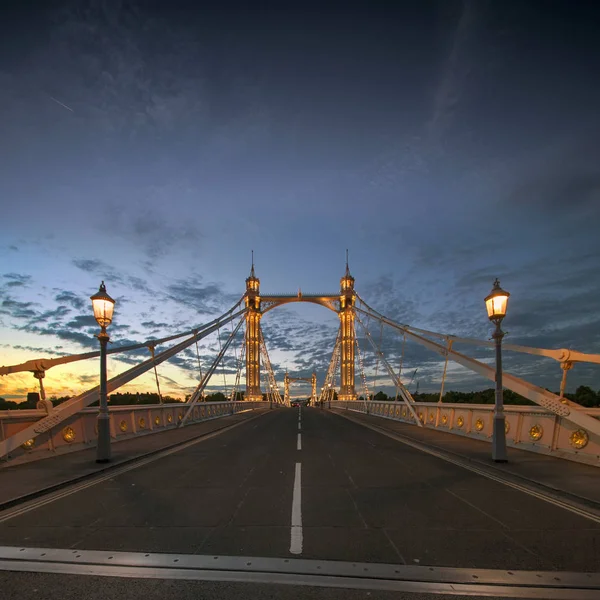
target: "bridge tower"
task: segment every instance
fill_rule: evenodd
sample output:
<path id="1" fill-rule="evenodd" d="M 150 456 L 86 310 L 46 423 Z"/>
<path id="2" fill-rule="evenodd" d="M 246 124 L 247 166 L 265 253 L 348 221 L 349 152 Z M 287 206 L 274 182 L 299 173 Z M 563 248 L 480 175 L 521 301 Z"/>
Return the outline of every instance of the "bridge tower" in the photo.
<path id="1" fill-rule="evenodd" d="M 340 309 L 338 314 L 340 319 L 341 333 L 341 347 L 340 376 L 341 382 L 339 400 L 356 400 L 355 381 L 355 308 L 354 310 L 356 295 L 354 289 L 355 280 L 350 273 L 348 265 L 348 260 L 346 260 L 346 270 L 345 274 L 341 279 L 340 302 Z"/>
<path id="2" fill-rule="evenodd" d="M 246 290 L 245 301 L 247 310 L 245 318 L 246 322 L 246 388 L 245 401 L 259 401 L 263 399 L 260 384 L 260 334 L 261 306 L 261 301 L 259 289 L 260 281 L 255 275 L 253 260 L 250 275 L 246 280 Z"/>
<path id="3" fill-rule="evenodd" d="M 316 372 L 313 371 L 311 378 L 311 405 L 315 406 L 317 402 L 317 379 Z"/>
<path id="4" fill-rule="evenodd" d="M 290 403 L 290 378 L 288 373 L 286 369 L 284 380 L 284 402 L 288 407 Z"/>

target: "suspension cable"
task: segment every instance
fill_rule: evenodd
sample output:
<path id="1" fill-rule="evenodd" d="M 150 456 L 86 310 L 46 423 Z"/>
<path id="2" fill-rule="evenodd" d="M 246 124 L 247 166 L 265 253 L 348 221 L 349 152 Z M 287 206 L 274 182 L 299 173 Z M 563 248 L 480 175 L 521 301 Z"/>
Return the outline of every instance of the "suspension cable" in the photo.
<path id="1" fill-rule="evenodd" d="M 241 371 L 245 355 L 246 347 L 245 340 L 246 342 L 246 330 L 242 338 L 240 353 L 237 362 L 236 376 L 230 399 L 232 401 L 236 401 L 240 383 L 241 375 Z"/>
<path id="2" fill-rule="evenodd" d="M 272 366 L 261 327 L 259 325 L 259 349 L 262 356 L 264 369 L 267 383 L 270 390 L 271 400 L 275 397 L 275 401 L 279 404 L 284 404 L 277 385 Z"/>
<path id="3" fill-rule="evenodd" d="M 409 391 L 402 383 L 400 379 L 393 370 L 393 369 L 381 351 L 379 351 L 382 362 L 386 368 L 392 380 L 400 390 L 404 402 L 419 427 L 423 426 L 412 405 L 414 401 Z M 358 313 L 357 312 L 356 318 L 366 334 L 367 339 L 377 353 L 378 351 L 370 333 L 362 321 Z"/>
<path id="4" fill-rule="evenodd" d="M 438 403 L 442 403 L 443 396 L 446 376 L 449 356 L 449 352 L 452 347 L 452 340 L 449 340 L 446 354 L 442 380 L 440 390 L 439 398 Z"/>
<path id="5" fill-rule="evenodd" d="M 198 365 L 199 377 L 199 381 L 203 380 L 202 379 L 202 370 L 199 349 L 198 339 L 196 338 L 195 342 L 197 361 Z M 197 335 L 197 332 L 194 334 Z"/>
<path id="6" fill-rule="evenodd" d="M 227 397 L 228 393 L 227 392 L 227 388 L 225 370 L 224 360 L 221 365 L 222 366 L 222 370 L 224 386 L 224 397 Z M 218 329 L 217 334 L 218 341 L 219 347 L 219 354 L 221 354 L 222 350 L 222 346 L 220 338 L 220 329 Z"/>
<path id="7" fill-rule="evenodd" d="M 406 340 L 406 335 L 407 334 L 403 333 L 403 340 L 399 370 L 398 375 L 401 379 L 403 366 L 405 348 Z M 396 388 L 396 394 L 395 401 L 398 401 L 399 390 L 400 389 Z"/>
<path id="8" fill-rule="evenodd" d="M 211 377 L 221 361 L 224 355 L 239 329 L 244 321 L 243 313 L 242 316 L 235 328 L 221 349 L 218 355 L 205 374 L 203 378 L 192 395 L 190 400 L 188 409 L 185 414 L 182 420 L 179 422 L 178 427 L 182 427 L 185 423 Z"/>
<path id="9" fill-rule="evenodd" d="M 368 406 L 367 402 L 369 401 L 369 392 L 366 375 L 364 369 L 364 365 L 358 341 L 358 337 L 356 335 L 355 340 L 357 351 L 357 355 L 359 360 L 359 364 L 361 373 L 361 377 L 363 384 L 365 395 L 365 410 L 368 410 Z"/>
<path id="10" fill-rule="evenodd" d="M 373 389 L 373 393 L 375 396 L 375 392 L 377 385 L 378 374 L 378 370 L 380 359 L 379 354 L 376 354 L 376 363 L 375 372 L 372 389 Z M 383 333 L 383 323 L 380 323 L 380 339 L 378 348 L 381 352 Z"/>
<path id="11" fill-rule="evenodd" d="M 341 338 L 341 325 L 339 326 L 334 346 L 326 375 L 324 384 L 320 396 L 319 401 L 327 400 L 332 401 L 330 390 L 333 391 L 333 386 L 335 383 L 335 376 L 339 354 Z"/>
<path id="12" fill-rule="evenodd" d="M 153 366 L 155 377 L 156 383 L 159 399 L 159 403 L 163 405 L 163 398 L 161 392 L 157 370 L 157 367 L 155 361 L 155 349 L 154 345 L 148 345 L 148 347 L 152 357 Z"/>

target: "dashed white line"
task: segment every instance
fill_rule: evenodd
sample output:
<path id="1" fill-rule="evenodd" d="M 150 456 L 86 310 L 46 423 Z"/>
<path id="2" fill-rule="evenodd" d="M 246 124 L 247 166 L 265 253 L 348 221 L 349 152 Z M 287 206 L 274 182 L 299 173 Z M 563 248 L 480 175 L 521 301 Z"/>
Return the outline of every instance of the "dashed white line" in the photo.
<path id="1" fill-rule="evenodd" d="M 297 440 L 297 450 L 301 450 L 302 449 L 301 438 L 301 433 L 298 433 Z"/>
<path id="2" fill-rule="evenodd" d="M 295 554 L 302 554 L 303 538 L 302 525 L 301 502 L 301 463 L 297 462 L 295 469 L 295 476 L 293 494 L 291 525 L 290 553 Z"/>

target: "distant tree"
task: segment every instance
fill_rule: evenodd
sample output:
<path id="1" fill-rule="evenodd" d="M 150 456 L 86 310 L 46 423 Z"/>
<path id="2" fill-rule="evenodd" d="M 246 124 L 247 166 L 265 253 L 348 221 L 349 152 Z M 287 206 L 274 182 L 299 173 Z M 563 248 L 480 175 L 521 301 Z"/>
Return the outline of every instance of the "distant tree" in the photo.
<path id="1" fill-rule="evenodd" d="M 0 410 L 16 410 L 20 408 L 22 403 L 18 403 L 16 402 L 7 400 L 3 398 L 0 398 Z"/>
<path id="2" fill-rule="evenodd" d="M 388 399 L 388 397 L 386 393 L 382 391 L 380 391 L 372 398 L 376 401 L 387 401 Z"/>
<path id="3" fill-rule="evenodd" d="M 598 396 L 590 387 L 586 386 L 579 386 L 576 390 L 573 399 L 575 402 L 585 407 L 592 407 L 599 406 L 600 402 Z"/>
<path id="4" fill-rule="evenodd" d="M 214 393 L 206 396 L 206 402 L 216 402 L 227 401 L 227 399 L 225 395 L 221 392 L 216 392 Z"/>

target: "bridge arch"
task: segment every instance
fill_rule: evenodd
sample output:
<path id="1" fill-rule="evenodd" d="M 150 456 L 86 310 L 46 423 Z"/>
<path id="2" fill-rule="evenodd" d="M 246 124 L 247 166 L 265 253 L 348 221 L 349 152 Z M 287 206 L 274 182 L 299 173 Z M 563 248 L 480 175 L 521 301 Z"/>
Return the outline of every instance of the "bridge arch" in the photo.
<path id="1" fill-rule="evenodd" d="M 246 400 L 257 401 L 262 399 L 262 392 L 260 386 L 260 343 L 261 333 L 260 322 L 263 314 L 279 306 L 295 302 L 306 302 L 323 306 L 336 313 L 340 319 L 341 343 L 340 377 L 341 383 L 339 398 L 345 400 L 352 400 L 356 399 L 355 384 L 355 308 L 356 294 L 354 290 L 355 278 L 351 275 L 346 262 L 346 271 L 340 281 L 340 294 L 311 294 L 305 295 L 300 291 L 295 295 L 260 295 L 260 281 L 255 272 L 253 263 L 250 274 L 246 281 L 245 303 L 247 308 L 246 317 Z"/>

